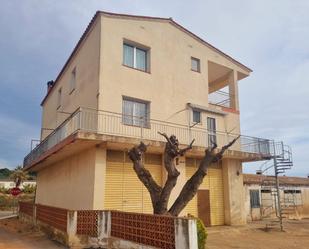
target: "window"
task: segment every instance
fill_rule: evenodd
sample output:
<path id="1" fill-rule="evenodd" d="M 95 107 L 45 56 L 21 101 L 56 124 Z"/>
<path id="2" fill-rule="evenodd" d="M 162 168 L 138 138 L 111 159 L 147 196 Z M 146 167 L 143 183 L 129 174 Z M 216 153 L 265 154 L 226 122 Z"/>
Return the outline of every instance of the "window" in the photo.
<path id="1" fill-rule="evenodd" d="M 76 84 L 76 68 L 74 68 L 71 73 L 70 86 L 70 93 L 71 93 L 75 90 Z"/>
<path id="2" fill-rule="evenodd" d="M 300 189 L 284 189 L 284 193 L 283 197 L 284 201 L 284 204 L 288 206 L 291 205 L 300 205 L 302 204 L 302 200 L 301 191 Z"/>
<path id="3" fill-rule="evenodd" d="M 287 194 L 301 194 L 301 190 L 293 189 L 289 189 L 291 190 L 284 190 L 284 193 Z"/>
<path id="4" fill-rule="evenodd" d="M 123 64 L 130 67 L 138 69 L 143 71 L 147 71 L 149 70 L 148 61 L 148 50 L 125 43 L 123 45 Z"/>
<path id="5" fill-rule="evenodd" d="M 130 125 L 144 127 L 149 127 L 149 102 L 124 98 L 123 101 L 123 123 L 127 125 Z"/>
<path id="6" fill-rule="evenodd" d="M 261 189 L 261 193 L 263 194 L 264 193 L 271 193 L 271 190 L 269 189 Z"/>
<path id="7" fill-rule="evenodd" d="M 201 112 L 194 110 L 193 111 L 193 122 L 196 123 L 201 123 Z"/>
<path id="8" fill-rule="evenodd" d="M 260 207 L 260 203 L 259 190 L 250 190 L 250 202 L 251 208 L 258 208 Z"/>
<path id="9" fill-rule="evenodd" d="M 57 108 L 58 110 L 61 106 L 62 96 L 61 97 L 62 93 L 62 89 L 61 87 L 58 91 L 57 102 Z"/>
<path id="10" fill-rule="evenodd" d="M 200 72 L 200 60 L 196 58 L 192 57 L 191 58 L 191 70 L 198 72 Z"/>
<path id="11" fill-rule="evenodd" d="M 208 117 L 207 120 L 208 137 L 208 145 L 212 147 L 213 145 L 217 143 L 216 136 L 216 122 L 215 118 Z"/>

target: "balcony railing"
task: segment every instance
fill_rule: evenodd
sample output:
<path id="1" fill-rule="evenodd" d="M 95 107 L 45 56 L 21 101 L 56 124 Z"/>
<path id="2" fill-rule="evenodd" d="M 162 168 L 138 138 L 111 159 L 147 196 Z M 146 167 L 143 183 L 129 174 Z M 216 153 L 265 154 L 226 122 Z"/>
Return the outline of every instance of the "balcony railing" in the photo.
<path id="1" fill-rule="evenodd" d="M 211 105 L 212 104 L 229 108 L 231 107 L 231 100 L 233 96 L 230 94 L 226 92 L 222 91 L 218 90 L 220 91 L 217 91 L 213 92 L 208 95 L 208 101 Z"/>
<path id="2" fill-rule="evenodd" d="M 194 127 L 156 120 L 145 120 L 139 117 L 125 116 L 123 114 L 80 108 L 69 117 L 26 156 L 24 160 L 24 166 L 30 165 L 36 160 L 45 152 L 78 130 L 87 132 L 133 138 L 166 142 L 165 139 L 157 132 L 163 132 L 169 135 L 174 134 L 178 139 L 181 144 L 188 145 L 195 138 L 194 146 L 209 147 L 215 136 L 216 144 L 220 147 L 228 143 L 239 135 L 218 131 L 209 133 L 205 128 Z M 273 148 L 273 141 L 259 138 L 241 135 L 239 139 L 230 149 L 236 151 L 252 153 L 258 154 L 262 156 L 268 157 L 272 155 Z"/>

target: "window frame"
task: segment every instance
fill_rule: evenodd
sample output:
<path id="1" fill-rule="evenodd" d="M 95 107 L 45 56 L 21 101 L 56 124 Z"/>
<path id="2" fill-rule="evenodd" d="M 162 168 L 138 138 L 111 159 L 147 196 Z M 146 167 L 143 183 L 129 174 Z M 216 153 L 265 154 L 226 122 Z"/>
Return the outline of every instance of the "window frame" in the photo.
<path id="1" fill-rule="evenodd" d="M 122 99 L 122 124 L 125 125 L 143 128 L 149 128 L 150 130 L 150 101 L 143 100 L 130 97 L 126 96 L 123 96 Z M 134 103 L 145 104 L 145 122 L 138 124 L 138 122 L 134 121 L 134 117 L 137 117 L 132 115 L 125 114 L 125 101 L 131 102 Z M 127 120 L 128 118 L 132 118 L 132 122 L 128 123 L 127 124 Z"/>
<path id="2" fill-rule="evenodd" d="M 62 87 L 60 87 L 57 92 L 57 110 L 61 107 L 62 103 Z"/>
<path id="3" fill-rule="evenodd" d="M 202 122 L 202 115 L 201 111 L 193 109 L 192 112 L 192 122 L 195 124 L 201 124 Z M 199 121 L 195 121 L 194 119 L 195 117 L 194 113 L 199 113 Z"/>
<path id="4" fill-rule="evenodd" d="M 250 208 L 260 208 L 261 206 L 260 195 L 260 191 L 257 189 L 251 189 L 249 190 L 250 200 Z M 253 199 L 252 197 L 255 195 L 255 196 Z"/>
<path id="5" fill-rule="evenodd" d="M 213 143 L 217 143 L 217 136 L 216 132 L 217 132 L 216 118 L 210 117 L 208 115 L 207 119 L 207 123 L 208 139 L 208 146 L 213 146 Z M 213 120 L 214 122 L 213 121 L 214 127 L 214 129 L 210 129 L 212 128 L 208 126 L 210 126 L 210 122 L 208 122 Z M 214 141 L 211 139 L 214 138 Z"/>
<path id="6" fill-rule="evenodd" d="M 71 72 L 70 84 L 69 89 L 70 89 L 69 94 L 71 94 L 76 88 L 76 68 L 75 66 Z"/>
<path id="7" fill-rule="evenodd" d="M 130 41 L 126 39 L 124 39 L 122 45 L 122 52 L 123 50 L 122 57 L 122 65 L 126 67 L 134 69 L 142 72 L 149 73 L 150 73 L 150 47 L 145 46 L 135 42 Z M 124 46 L 132 47 L 133 49 L 133 66 L 126 64 L 125 61 Z M 145 52 L 145 70 L 137 67 L 137 50 L 139 50 Z"/>
<path id="8" fill-rule="evenodd" d="M 191 70 L 195 72 L 201 73 L 201 62 L 199 58 L 193 57 L 191 55 Z M 197 68 L 196 71 L 193 67 L 192 62 L 195 61 L 197 62 Z"/>

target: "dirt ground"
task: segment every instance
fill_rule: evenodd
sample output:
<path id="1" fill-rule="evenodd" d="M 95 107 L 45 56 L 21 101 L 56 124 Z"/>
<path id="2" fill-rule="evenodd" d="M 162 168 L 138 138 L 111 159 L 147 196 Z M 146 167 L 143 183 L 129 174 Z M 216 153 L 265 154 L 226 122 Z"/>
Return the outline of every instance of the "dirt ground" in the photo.
<path id="1" fill-rule="evenodd" d="M 23 223 L 20 223 L 17 218 L 11 218 L 7 219 L 0 219 L 0 249 L 64 249 L 65 247 L 54 241 L 49 240 L 44 234 L 38 231 L 31 226 Z"/>
<path id="2" fill-rule="evenodd" d="M 257 222 L 251 223 L 245 226 L 230 227 L 226 226 L 222 227 L 211 227 L 206 230 L 208 230 L 207 249 L 257 249 L 309 249 L 309 219 L 302 220 L 290 220 L 284 222 L 284 232 L 282 232 L 276 227 L 265 232 L 265 222 Z"/>

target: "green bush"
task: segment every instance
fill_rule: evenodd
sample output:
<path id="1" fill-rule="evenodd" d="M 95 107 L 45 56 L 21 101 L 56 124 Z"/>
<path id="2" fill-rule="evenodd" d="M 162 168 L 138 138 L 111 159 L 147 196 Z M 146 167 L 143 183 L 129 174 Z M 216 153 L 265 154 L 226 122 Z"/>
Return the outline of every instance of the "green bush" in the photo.
<path id="1" fill-rule="evenodd" d="M 23 192 L 29 194 L 35 193 L 36 187 L 36 186 L 31 184 L 27 184 L 23 186 Z"/>
<path id="2" fill-rule="evenodd" d="M 198 249 L 204 249 L 205 247 L 207 236 L 206 228 L 205 227 L 201 219 L 197 218 L 196 219 L 197 225 L 197 229 L 198 245 Z"/>
<path id="3" fill-rule="evenodd" d="M 0 189 L 0 193 L 5 194 L 6 194 L 10 191 L 8 189 L 3 186 L 1 186 Z"/>
<path id="4" fill-rule="evenodd" d="M 10 195 L 1 195 L 0 198 L 0 210 L 9 210 L 13 207 L 17 205 L 16 199 L 15 201 Z"/>

